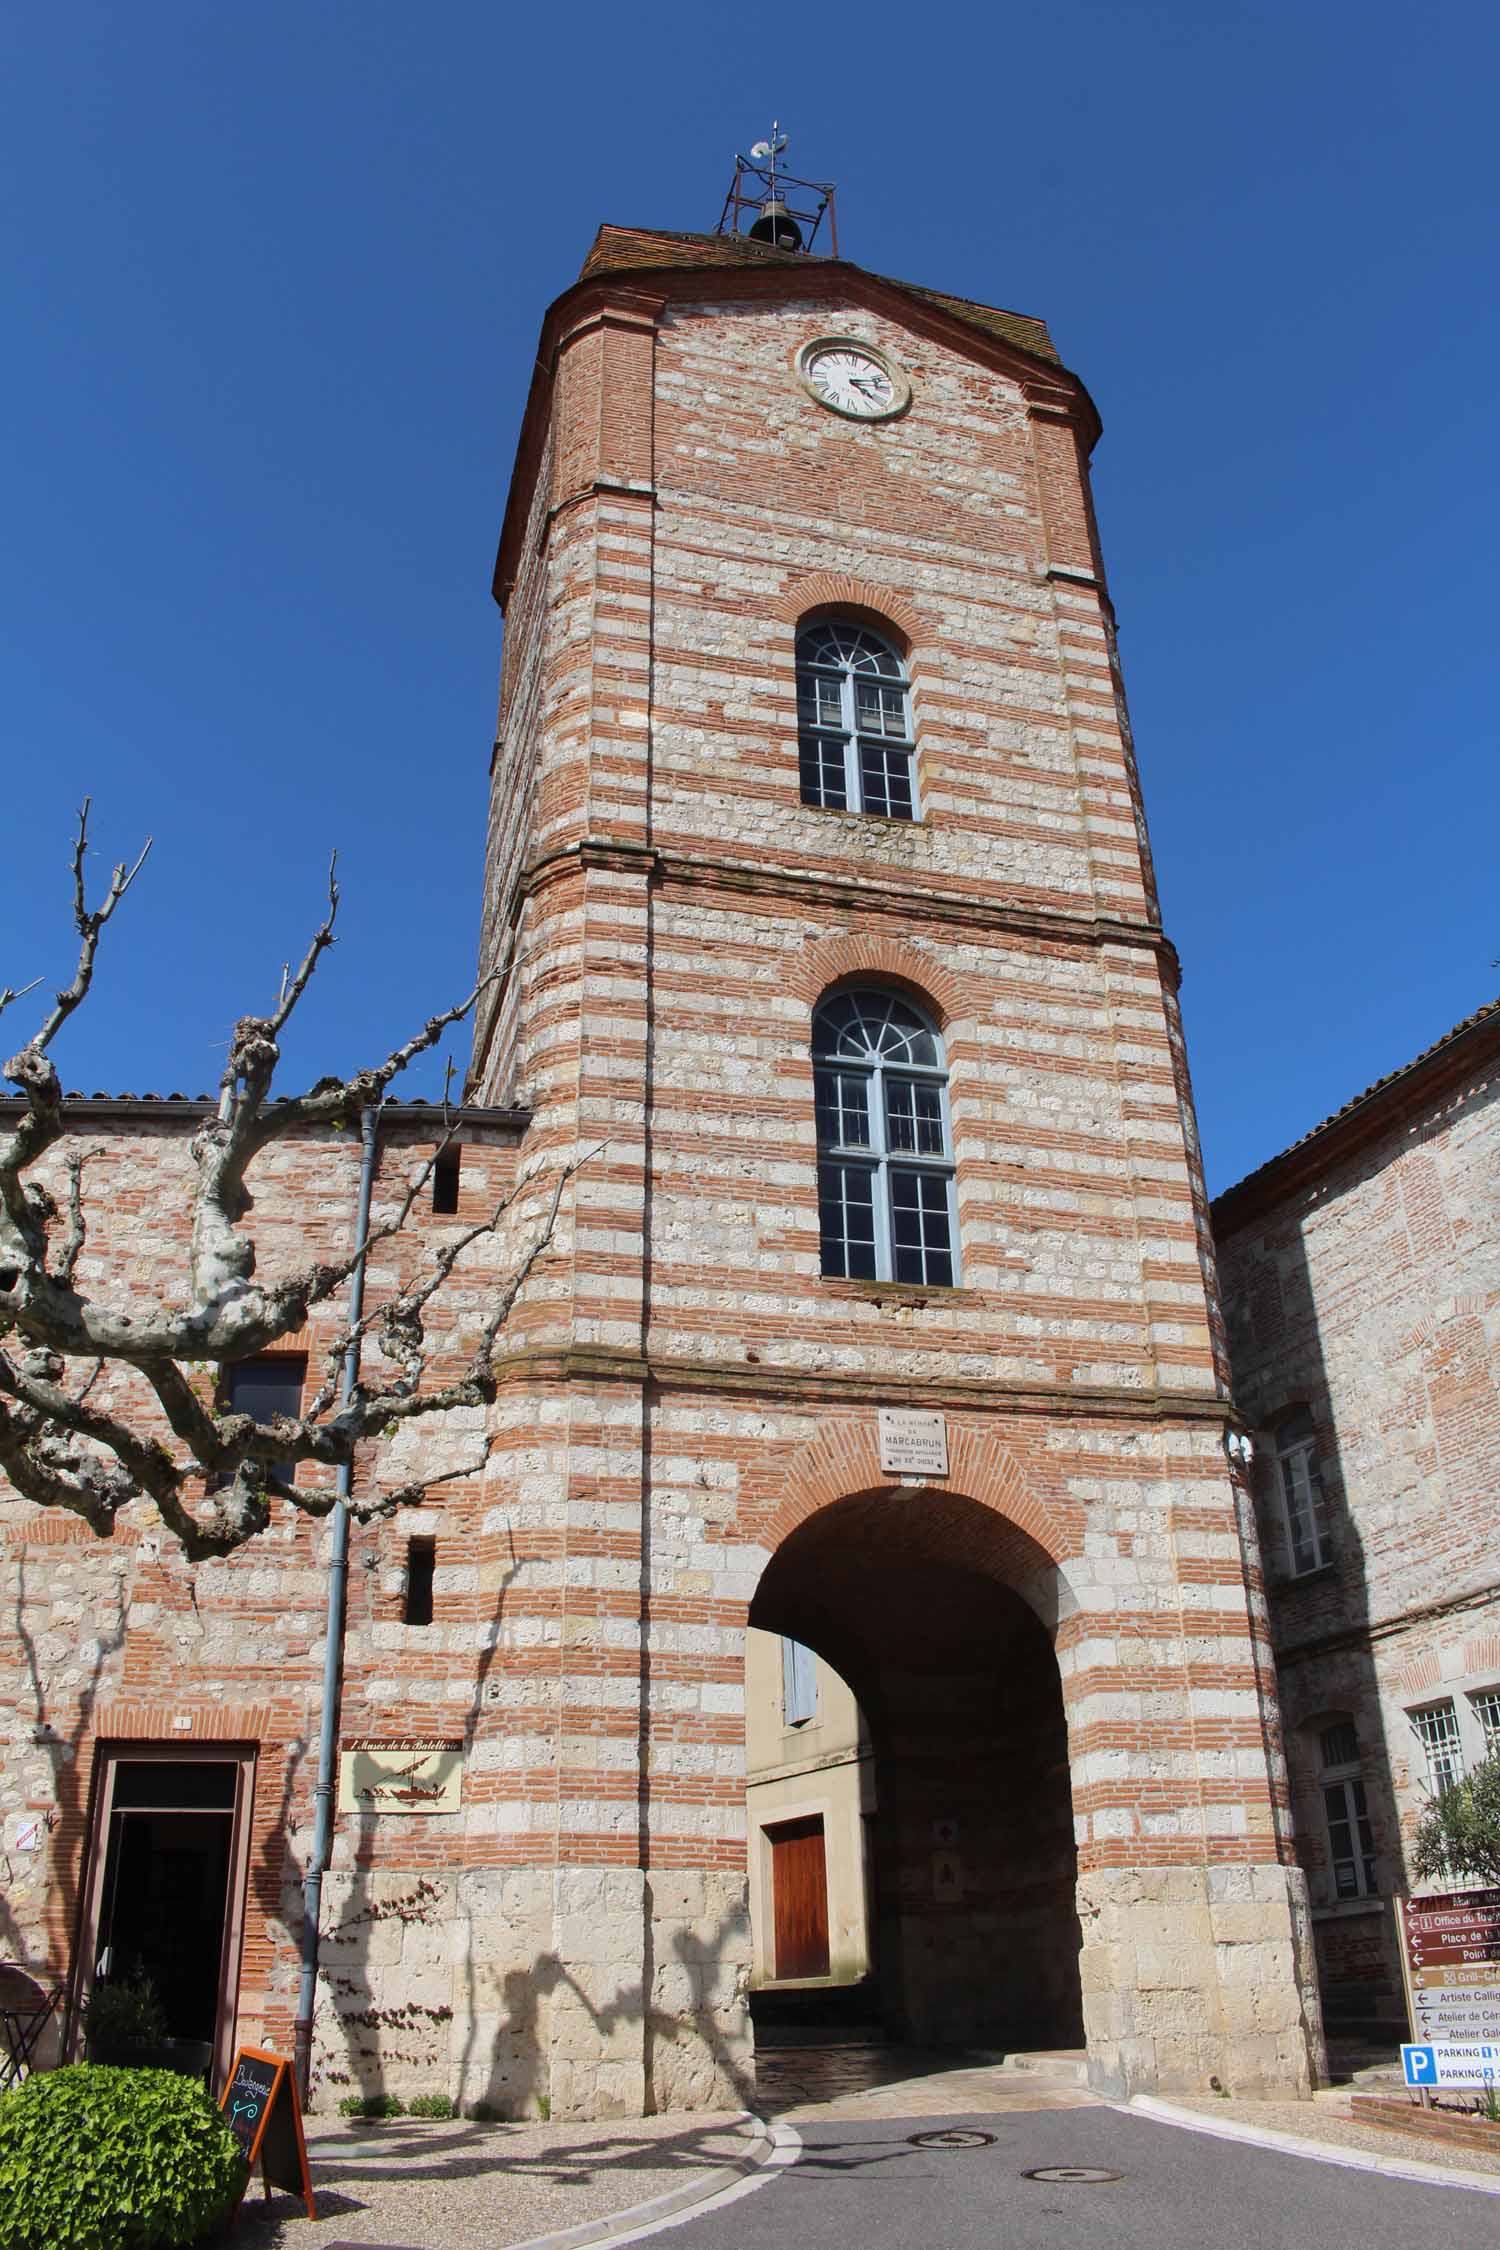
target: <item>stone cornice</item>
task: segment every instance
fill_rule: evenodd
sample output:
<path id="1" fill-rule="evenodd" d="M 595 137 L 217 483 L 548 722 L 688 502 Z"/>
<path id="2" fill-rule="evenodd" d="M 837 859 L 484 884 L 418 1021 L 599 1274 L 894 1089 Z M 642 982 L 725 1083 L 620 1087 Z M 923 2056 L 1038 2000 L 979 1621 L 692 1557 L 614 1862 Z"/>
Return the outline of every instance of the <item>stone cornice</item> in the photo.
<path id="1" fill-rule="evenodd" d="M 1175 948 L 1158 924 L 1013 906 L 942 889 L 916 888 L 896 875 L 880 884 L 801 870 L 778 863 L 761 863 L 670 851 L 609 839 L 586 839 L 533 861 L 518 878 L 506 914 L 512 921 L 520 902 L 576 868 L 604 867 L 621 873 L 633 869 L 654 886 L 710 890 L 785 900 L 836 913 L 863 912 L 895 916 L 909 925 L 914 915 L 961 929 L 1007 932 L 1048 941 L 1090 946 L 1129 945 L 1162 955 L 1175 982 L 1179 970 Z"/>
<path id="2" fill-rule="evenodd" d="M 1213 1394 L 1165 1389 L 1010 1382 L 1000 1379 L 922 1377 L 891 1373 L 853 1373 L 841 1368 L 823 1370 L 705 1361 L 598 1346 L 534 1346 L 495 1361 L 501 1383 L 617 1383 L 668 1391 L 698 1391 L 786 1402 L 888 1404 L 895 1400 L 950 1407 L 956 1411 L 1079 1417 L 1156 1423 L 1177 1421 L 1221 1425 L 1233 1417 L 1229 1402 Z"/>

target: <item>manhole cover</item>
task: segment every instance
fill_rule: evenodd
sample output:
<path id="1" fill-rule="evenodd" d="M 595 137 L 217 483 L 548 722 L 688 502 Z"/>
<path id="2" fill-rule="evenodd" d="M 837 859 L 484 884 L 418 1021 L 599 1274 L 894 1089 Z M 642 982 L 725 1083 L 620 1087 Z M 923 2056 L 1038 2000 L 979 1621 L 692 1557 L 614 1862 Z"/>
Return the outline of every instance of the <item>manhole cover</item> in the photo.
<path id="1" fill-rule="evenodd" d="M 996 2136 L 990 2133 L 973 2129 L 946 2129 L 919 2133 L 908 2137 L 909 2145 L 924 2148 L 947 2149 L 969 2149 L 992 2145 Z"/>
<path id="2" fill-rule="evenodd" d="M 1103 2168 L 1080 2166 L 1050 2166 L 1030 2169 L 1023 2173 L 1023 2177 L 1045 2183 L 1070 2184 L 1103 2184 L 1118 2181 L 1124 2176 L 1118 2172 Z"/>

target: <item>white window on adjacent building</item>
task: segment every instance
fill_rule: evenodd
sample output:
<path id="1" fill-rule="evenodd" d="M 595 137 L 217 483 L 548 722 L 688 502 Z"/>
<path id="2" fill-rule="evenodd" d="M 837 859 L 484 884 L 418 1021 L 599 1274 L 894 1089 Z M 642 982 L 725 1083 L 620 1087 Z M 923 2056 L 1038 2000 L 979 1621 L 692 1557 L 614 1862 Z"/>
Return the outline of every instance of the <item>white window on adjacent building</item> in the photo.
<path id="1" fill-rule="evenodd" d="M 804 804 L 910 821 L 918 817 L 915 782 L 915 753 L 906 670 L 894 650 L 872 631 L 851 621 L 834 619 L 811 625 L 798 635 L 796 653 L 801 793 Z"/>
<path id="2" fill-rule="evenodd" d="M 842 991 L 820 1005 L 814 1018 L 812 1042 L 819 1169 L 821 1268 L 823 1275 L 948 1287 L 957 1283 L 957 1213 L 946 1072 L 940 1035 L 910 1004 L 885 990 Z"/>
<path id="3" fill-rule="evenodd" d="M 1411 1723 L 1425 1754 L 1428 1789 L 1436 1798 L 1463 1778 L 1464 1767 L 1458 1718 L 1452 1700 L 1447 1700 L 1410 1712 Z"/>
<path id="4" fill-rule="evenodd" d="M 800 1726 L 816 1718 L 817 1704 L 816 1657 L 811 1649 L 794 1640 L 783 1637 L 781 1642 L 783 1685 L 783 1720 L 787 1727 Z"/>
<path id="5" fill-rule="evenodd" d="M 1375 1855 L 1355 1728 L 1349 1720 L 1340 1720 L 1323 1729 L 1320 1736 L 1321 1773 L 1320 1777 L 1335 1898 L 1340 1900 L 1374 1895 L 1377 1890 Z"/>
<path id="6" fill-rule="evenodd" d="M 1500 1755 L 1500 1688 L 1488 1688 L 1471 1693 L 1469 1700 L 1481 1732 L 1485 1758 Z"/>
<path id="7" fill-rule="evenodd" d="M 1301 1576 L 1321 1567 L 1331 1559 L 1326 1496 L 1321 1465 L 1312 1418 L 1305 1408 L 1298 1408 L 1281 1417 L 1274 1430 L 1276 1470 L 1289 1570 L 1293 1576 Z"/>

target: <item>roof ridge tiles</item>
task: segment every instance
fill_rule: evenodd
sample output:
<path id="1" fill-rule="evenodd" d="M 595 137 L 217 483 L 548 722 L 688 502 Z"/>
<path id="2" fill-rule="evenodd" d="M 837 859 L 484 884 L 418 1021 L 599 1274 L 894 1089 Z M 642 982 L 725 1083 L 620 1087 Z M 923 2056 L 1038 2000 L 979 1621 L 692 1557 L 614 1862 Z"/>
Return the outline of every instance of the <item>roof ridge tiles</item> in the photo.
<path id="1" fill-rule="evenodd" d="M 1276 1154 L 1219 1192 L 1212 1200 L 1216 1209 L 1262 1182 L 1278 1168 L 1360 1110 L 1367 1103 L 1423 1067 L 1436 1061 L 1454 1044 L 1492 1019 L 1500 1020 L 1500 997 L 1463 1019 L 1407 1061 L 1380 1076 Z"/>

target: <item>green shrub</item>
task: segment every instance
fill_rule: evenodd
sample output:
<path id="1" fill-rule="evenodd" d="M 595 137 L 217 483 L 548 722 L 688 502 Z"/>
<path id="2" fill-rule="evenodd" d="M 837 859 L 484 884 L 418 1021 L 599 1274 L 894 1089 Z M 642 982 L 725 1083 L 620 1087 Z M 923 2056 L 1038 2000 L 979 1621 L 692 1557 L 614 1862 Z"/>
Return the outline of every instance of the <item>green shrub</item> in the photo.
<path id="1" fill-rule="evenodd" d="M 345 2117 L 370 2119 L 393 2118 L 406 2114 L 406 2105 L 400 2096 L 392 2094 L 347 2095 L 340 2100 L 338 2112 Z"/>
<path id="2" fill-rule="evenodd" d="M 1441 1793 L 1426 1809 L 1417 1827 L 1413 1865 L 1418 1880 L 1500 1885 L 1500 1752 L 1494 1752 L 1468 1776 Z"/>
<path id="3" fill-rule="evenodd" d="M 432 2120 L 451 2120 L 457 2114 L 453 2099 L 445 2093 L 430 2093 L 413 2096 L 407 2106 L 410 2117 Z"/>
<path id="4" fill-rule="evenodd" d="M 191 2244 L 228 2213 L 244 2183 L 244 2167 L 237 2142 L 199 2084 L 171 2071 L 77 2064 L 34 2075 L 0 2099 L 0 2250 L 163 2250 Z"/>

